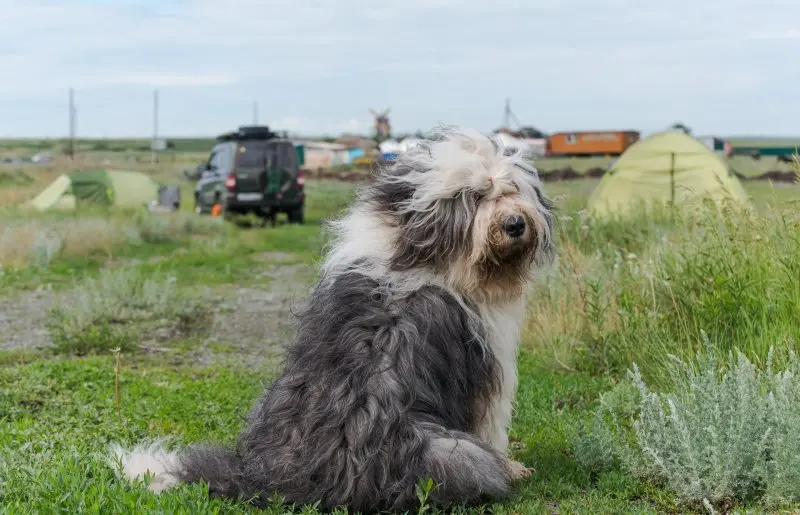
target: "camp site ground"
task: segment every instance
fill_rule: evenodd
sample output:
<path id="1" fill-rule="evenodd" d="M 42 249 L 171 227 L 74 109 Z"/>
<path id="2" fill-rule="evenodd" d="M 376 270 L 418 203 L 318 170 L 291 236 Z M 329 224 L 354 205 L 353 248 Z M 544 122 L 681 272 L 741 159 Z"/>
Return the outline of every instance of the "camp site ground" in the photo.
<path id="1" fill-rule="evenodd" d="M 540 160 L 545 192 L 556 204 L 557 261 L 538 275 L 528 292 L 527 321 L 521 336 L 518 394 L 510 437 L 513 456 L 536 470 L 517 486 L 511 499 L 489 506 L 496 513 L 711 513 L 785 513 L 800 508 L 796 428 L 800 418 L 797 375 L 776 376 L 774 371 L 799 371 L 787 352 L 799 342 L 800 266 L 799 186 L 791 181 L 746 180 L 725 166 L 745 156 L 723 157 L 685 134 L 667 133 L 645 138 L 616 159 L 569 160 L 608 172 L 599 177 L 556 180 L 547 176 L 548 159 Z M 242 503 L 209 498 L 204 486 L 185 486 L 158 496 L 119 480 L 101 454 L 112 440 L 128 445 L 144 438 L 170 437 L 175 444 L 209 440 L 231 445 L 247 408 L 278 370 L 292 333 L 291 314 L 312 289 L 326 240 L 321 223 L 345 210 L 366 173 L 353 166 L 308 173 L 306 224 L 258 228 L 192 212 L 193 183 L 183 173 L 208 156 L 201 151 L 166 154 L 155 164 L 144 150 L 139 160 L 106 151 L 86 152 L 72 163 L 55 152 L 50 162 L 0 167 L 0 506 L 9 513 L 88 512 L 119 513 L 262 513 Z M 180 186 L 182 200 L 176 212 L 151 212 L 147 207 L 163 185 Z M 677 204 L 648 210 L 637 203 L 644 198 Z M 291 512 L 277 500 L 267 512 Z M 459 508 L 455 512 L 478 513 L 487 510 Z M 691 365 L 681 369 L 672 356 Z"/>

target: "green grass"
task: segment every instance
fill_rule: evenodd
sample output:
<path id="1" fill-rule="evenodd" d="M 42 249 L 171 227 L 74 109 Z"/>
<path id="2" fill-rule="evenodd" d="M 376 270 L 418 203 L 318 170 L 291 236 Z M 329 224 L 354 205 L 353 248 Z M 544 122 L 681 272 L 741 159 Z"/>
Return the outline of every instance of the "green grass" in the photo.
<path id="1" fill-rule="evenodd" d="M 700 343 L 700 330 L 708 332 L 715 358 L 724 364 L 728 349 L 741 349 L 760 367 L 770 346 L 797 348 L 800 263 L 796 199 L 800 198 L 800 187 L 746 183 L 758 213 L 729 213 L 724 216 L 682 217 L 663 213 L 609 221 L 590 220 L 582 210 L 597 180 L 546 183 L 546 190 L 557 202 L 559 259 L 555 267 L 541 277 L 530 294 L 529 319 L 519 363 L 520 382 L 511 439 L 514 457 L 537 470 L 515 488 L 513 499 L 490 507 L 493 513 L 685 513 L 688 509 L 670 485 L 634 474 L 620 464 L 604 465 L 603 447 L 575 436 L 593 421 L 603 395 L 617 390 L 634 361 L 653 390 L 669 392 L 674 385 L 665 365 L 669 353 L 690 358 Z M 131 348 L 122 352 L 118 406 L 115 397 L 115 354 L 101 335 L 92 355 L 80 357 L 35 350 L 0 352 L 0 505 L 9 513 L 47 512 L 84 513 L 255 513 L 241 503 L 209 499 L 203 485 L 185 485 L 159 496 L 116 479 L 100 455 L 113 440 L 128 446 L 145 438 L 170 436 L 179 444 L 203 440 L 231 444 L 241 426 L 241 418 L 276 369 L 275 354 L 262 361 L 250 360 L 234 338 L 213 340 L 202 333 L 172 335 L 161 352 Z M 8 211 L 5 220 L 37 229 L 109 223 L 138 228 L 139 236 L 88 252 L 54 253 L 49 259 L 25 260 L 0 268 L 0 288 L 17 293 L 47 287 L 100 300 L 86 303 L 89 313 L 116 313 L 149 298 L 138 288 L 90 288 L 90 280 L 113 271 L 151 278 L 175 277 L 175 299 L 186 295 L 202 303 L 205 291 L 234 290 L 244 286 L 269 293 L 288 286 L 279 271 L 300 268 L 295 288 L 305 289 L 312 283 L 325 241 L 319 223 L 339 212 L 352 197 L 352 185 L 326 181 L 309 181 L 307 225 L 251 228 L 226 224 L 223 230 L 183 221 L 164 227 L 162 218 L 134 219 L 130 213 L 105 218 L 84 213 L 68 223 L 46 214 L 27 220 L 17 211 Z M 207 351 L 248 358 L 223 362 L 196 358 Z M 161 302 L 144 303 L 166 323 L 171 315 Z M 136 318 L 130 327 L 144 331 L 152 321 Z M 277 503 L 267 512 L 284 513 L 290 509 Z"/>
<path id="2" fill-rule="evenodd" d="M 200 485 L 183 486 L 159 496 L 147 492 L 141 483 L 130 487 L 115 478 L 112 469 L 101 457 L 111 441 L 131 445 L 144 438 L 173 436 L 176 444 L 199 441 L 231 444 L 240 426 L 240 419 L 260 392 L 262 381 L 270 379 L 261 373 L 223 368 L 193 368 L 122 357 L 119 379 L 119 410 L 115 401 L 113 356 L 73 359 L 59 358 L 0 368 L 0 463 L 0 504 L 11 513 L 58 510 L 64 513 L 194 512 L 253 513 L 243 504 L 208 500 L 206 490 Z M 511 501 L 494 507 L 495 513 L 544 513 L 556 505 L 560 512 L 655 513 L 670 506 L 668 495 L 642 501 L 649 488 L 615 472 L 592 477 L 570 458 L 570 445 L 565 435 L 608 384 L 602 380 L 579 375 L 563 375 L 537 370 L 531 360 L 521 361 L 520 411 L 512 433 L 518 458 L 537 469 L 535 474 L 520 485 Z"/>
<path id="3" fill-rule="evenodd" d="M 260 378 L 255 374 L 237 370 L 177 367 L 161 364 L 130 361 L 123 355 L 119 384 L 120 398 L 119 411 L 114 402 L 114 358 L 54 359 L 0 369 L 0 449 L 0 504 L 10 513 L 51 512 L 55 509 L 65 513 L 137 513 L 157 511 L 191 513 L 228 511 L 225 503 L 208 501 L 202 486 L 191 486 L 159 498 L 145 494 L 141 486 L 130 489 L 122 482 L 115 480 L 113 470 L 105 464 L 101 455 L 111 441 L 132 442 L 147 435 L 177 433 L 188 439 L 207 439 L 228 441 L 238 428 L 238 418 L 258 389 Z"/>

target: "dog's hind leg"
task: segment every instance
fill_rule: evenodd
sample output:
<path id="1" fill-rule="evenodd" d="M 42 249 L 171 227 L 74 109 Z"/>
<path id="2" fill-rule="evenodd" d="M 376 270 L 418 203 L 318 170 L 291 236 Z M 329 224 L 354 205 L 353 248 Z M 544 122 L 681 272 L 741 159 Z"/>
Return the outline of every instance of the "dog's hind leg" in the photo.
<path id="1" fill-rule="evenodd" d="M 426 473 L 437 485 L 431 495 L 431 501 L 438 504 L 465 503 L 469 504 L 491 499 L 495 500 L 505 498 L 510 492 L 513 476 L 507 460 L 499 453 L 483 442 L 469 434 L 454 431 L 441 433 L 431 436 L 425 459 Z"/>
<path id="2" fill-rule="evenodd" d="M 181 452 L 181 469 L 178 477 L 184 482 L 203 482 L 207 483 L 211 497 L 248 498 L 254 496 L 244 482 L 242 461 L 233 451 L 226 448 L 207 445 L 192 445 Z"/>

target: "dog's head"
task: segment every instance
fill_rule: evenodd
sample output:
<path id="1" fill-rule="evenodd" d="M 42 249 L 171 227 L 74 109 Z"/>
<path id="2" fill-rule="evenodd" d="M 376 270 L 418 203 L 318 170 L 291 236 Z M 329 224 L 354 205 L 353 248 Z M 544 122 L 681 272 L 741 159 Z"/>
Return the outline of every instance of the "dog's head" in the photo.
<path id="1" fill-rule="evenodd" d="M 378 170 L 374 181 L 365 198 L 393 230 L 392 254 L 389 265 L 393 270 L 406 270 L 418 267 L 427 267 L 444 277 L 448 284 L 465 295 L 477 296 L 487 301 L 499 301 L 520 295 L 535 266 L 549 263 L 553 256 L 551 203 L 544 197 L 537 171 L 517 153 L 509 153 L 496 141 L 471 130 L 444 129 L 400 155 L 397 161 Z"/>

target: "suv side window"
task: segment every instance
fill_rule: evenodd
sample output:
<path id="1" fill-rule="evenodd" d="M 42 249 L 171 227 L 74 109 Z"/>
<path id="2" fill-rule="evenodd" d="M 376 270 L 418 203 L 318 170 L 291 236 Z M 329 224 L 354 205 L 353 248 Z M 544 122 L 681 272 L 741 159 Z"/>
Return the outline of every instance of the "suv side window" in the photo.
<path id="1" fill-rule="evenodd" d="M 231 150 L 230 145 L 226 144 L 215 146 L 211 153 L 208 164 L 210 169 L 215 173 L 224 174 L 231 170 Z"/>

